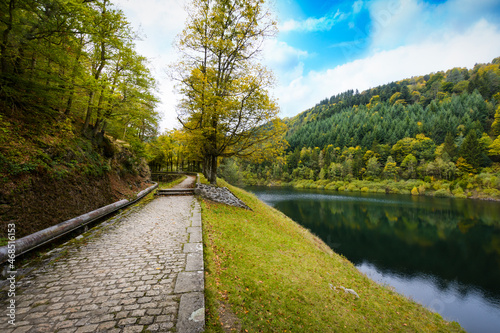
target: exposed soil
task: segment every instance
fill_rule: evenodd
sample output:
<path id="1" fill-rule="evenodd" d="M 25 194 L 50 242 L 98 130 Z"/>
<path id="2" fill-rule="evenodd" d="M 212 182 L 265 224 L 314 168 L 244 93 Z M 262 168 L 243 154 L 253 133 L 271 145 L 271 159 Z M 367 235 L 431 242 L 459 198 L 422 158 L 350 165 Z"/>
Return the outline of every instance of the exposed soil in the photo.
<path id="1" fill-rule="evenodd" d="M 233 312 L 228 304 L 221 302 L 219 308 L 219 317 L 222 328 L 225 333 L 238 332 L 242 332 L 242 327 L 241 323 L 239 319 Z"/>
<path id="2" fill-rule="evenodd" d="M 61 180 L 55 180 L 47 176 L 32 177 L 24 180 L 22 186 L 18 186 L 14 194 L 7 196 L 0 189 L 0 230 L 7 230 L 7 224 L 16 223 L 16 239 L 96 209 L 125 198 L 130 198 L 143 189 L 147 188 L 147 177 L 135 176 L 129 174 L 120 177 L 117 173 L 109 172 L 101 177 L 91 177 L 79 175 L 73 175 Z"/>

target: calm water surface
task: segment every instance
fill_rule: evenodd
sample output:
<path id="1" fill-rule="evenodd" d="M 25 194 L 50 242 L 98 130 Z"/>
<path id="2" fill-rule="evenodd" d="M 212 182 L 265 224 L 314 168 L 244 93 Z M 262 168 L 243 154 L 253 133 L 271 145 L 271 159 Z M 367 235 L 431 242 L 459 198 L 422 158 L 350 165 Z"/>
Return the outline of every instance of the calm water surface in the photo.
<path id="1" fill-rule="evenodd" d="M 394 287 L 396 291 L 408 296 L 440 314 L 446 319 L 457 321 L 469 332 L 500 332 L 500 203 L 473 200 L 414 197 L 406 195 L 354 194 L 316 190 L 278 189 L 263 187 L 250 187 L 246 189 L 254 193 L 263 201 L 276 208 L 320 237 L 338 253 L 342 254 L 356 265 L 358 269 L 377 282 Z"/>

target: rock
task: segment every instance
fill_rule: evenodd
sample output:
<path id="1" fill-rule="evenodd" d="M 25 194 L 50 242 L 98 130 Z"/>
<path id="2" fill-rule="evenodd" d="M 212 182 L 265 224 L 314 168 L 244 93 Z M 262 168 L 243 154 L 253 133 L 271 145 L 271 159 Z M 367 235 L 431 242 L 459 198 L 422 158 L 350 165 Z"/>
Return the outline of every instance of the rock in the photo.
<path id="1" fill-rule="evenodd" d="M 251 210 L 247 205 L 233 194 L 228 188 L 224 187 L 219 187 L 197 183 L 195 190 L 195 194 L 212 201 L 221 203 L 236 207 L 238 207 L 246 209 Z"/>
<path id="2" fill-rule="evenodd" d="M 346 288 L 342 286 L 339 287 L 344 290 L 345 293 L 349 293 L 354 295 L 355 296 L 357 297 L 355 298 L 359 298 L 359 295 L 352 289 Z"/>

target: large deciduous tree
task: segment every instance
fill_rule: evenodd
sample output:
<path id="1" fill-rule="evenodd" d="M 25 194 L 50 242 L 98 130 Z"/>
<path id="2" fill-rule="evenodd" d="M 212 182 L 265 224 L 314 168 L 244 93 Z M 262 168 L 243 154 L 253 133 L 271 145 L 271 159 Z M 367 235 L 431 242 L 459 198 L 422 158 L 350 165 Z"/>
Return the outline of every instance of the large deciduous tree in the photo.
<path id="1" fill-rule="evenodd" d="M 216 182 L 218 158 L 235 156 L 259 158 L 278 150 L 284 142 L 283 135 L 286 126 L 277 118 L 279 109 L 276 103 L 270 96 L 268 90 L 274 83 L 272 73 L 258 63 L 258 56 L 264 40 L 274 35 L 276 31 L 276 23 L 272 20 L 271 15 L 263 0 L 193 0 L 190 5 L 188 22 L 177 43 L 182 60 L 173 67 L 172 76 L 178 83 L 177 87 L 183 97 L 177 108 L 178 118 L 189 137 L 190 146 L 202 156 L 204 161 L 203 173 L 212 184 Z"/>

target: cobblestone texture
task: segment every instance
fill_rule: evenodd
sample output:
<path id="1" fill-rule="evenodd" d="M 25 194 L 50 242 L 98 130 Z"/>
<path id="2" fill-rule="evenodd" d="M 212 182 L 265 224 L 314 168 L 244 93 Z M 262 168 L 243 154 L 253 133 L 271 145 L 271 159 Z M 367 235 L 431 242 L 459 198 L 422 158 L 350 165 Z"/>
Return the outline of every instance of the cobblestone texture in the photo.
<path id="1" fill-rule="evenodd" d="M 103 232 L 80 239 L 79 246 L 67 245 L 68 254 L 35 271 L 18 282 L 16 299 L 16 326 L 9 325 L 6 310 L 9 300 L 4 298 L 1 302 L 0 332 L 140 332 L 144 331 L 159 332 L 176 331 L 181 293 L 173 293 L 177 282 L 182 287 L 187 281 L 177 281 L 179 273 L 184 274 L 188 255 L 196 256 L 185 250 L 185 246 L 193 247 L 188 238 L 199 240 L 200 227 L 189 233 L 187 228 L 193 228 L 192 209 L 194 200 L 192 196 L 157 197 L 142 208 L 119 220 L 102 228 Z M 189 264 L 198 270 L 187 274 L 191 275 L 203 274 L 202 261 Z M 203 291 L 197 282 L 194 291 Z"/>

